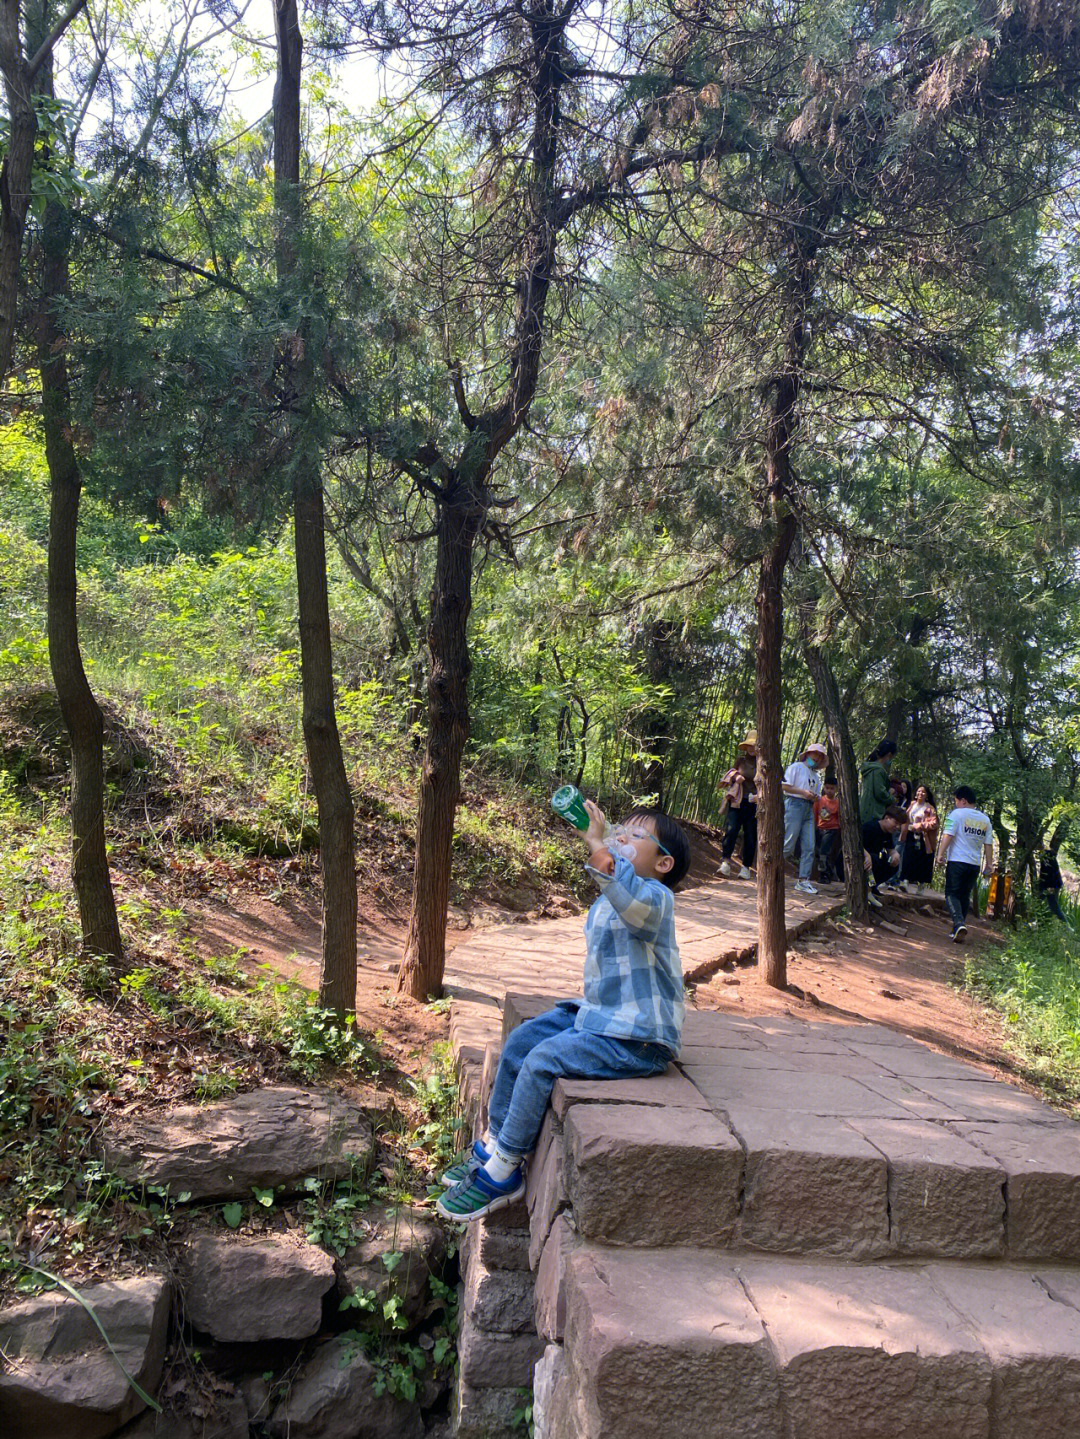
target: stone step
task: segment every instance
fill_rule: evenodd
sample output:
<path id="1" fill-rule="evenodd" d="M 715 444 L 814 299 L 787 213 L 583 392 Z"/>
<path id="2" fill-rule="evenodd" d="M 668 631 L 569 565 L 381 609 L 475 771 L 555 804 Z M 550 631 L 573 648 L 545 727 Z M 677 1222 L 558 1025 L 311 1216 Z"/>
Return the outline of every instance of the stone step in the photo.
<path id="1" fill-rule="evenodd" d="M 562 1124 L 561 1185 L 582 1237 L 605 1244 L 650 1247 L 685 1244 L 850 1258 L 923 1257 L 1080 1261 L 1080 1131 L 1075 1122 L 1014 1086 L 880 1026 L 826 1025 L 696 1014 L 679 1063 L 657 1079 L 602 1082 L 558 1081 L 553 1098 L 553 1124 Z"/>
<path id="2" fill-rule="evenodd" d="M 536 1439 L 1074 1439 L 1080 1431 L 1080 1270 L 954 1261 L 884 1264 L 734 1255 L 686 1248 L 616 1249 L 577 1241 L 565 1260 L 561 1299 L 566 1310 L 562 1344 L 550 1343 L 535 1373 Z"/>

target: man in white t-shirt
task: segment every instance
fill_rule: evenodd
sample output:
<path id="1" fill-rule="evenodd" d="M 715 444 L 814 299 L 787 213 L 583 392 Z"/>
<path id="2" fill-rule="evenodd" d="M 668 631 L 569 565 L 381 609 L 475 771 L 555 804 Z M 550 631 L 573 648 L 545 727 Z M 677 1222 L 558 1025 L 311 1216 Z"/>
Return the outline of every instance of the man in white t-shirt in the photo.
<path id="1" fill-rule="evenodd" d="M 965 921 L 972 891 L 982 865 L 983 873 L 988 875 L 992 872 L 994 855 L 993 828 L 990 818 L 975 806 L 975 793 L 969 787 L 961 785 L 954 792 L 955 806 L 945 822 L 937 862 L 945 864 L 945 901 L 953 926 L 952 937 L 955 942 L 962 942 L 967 932 Z"/>

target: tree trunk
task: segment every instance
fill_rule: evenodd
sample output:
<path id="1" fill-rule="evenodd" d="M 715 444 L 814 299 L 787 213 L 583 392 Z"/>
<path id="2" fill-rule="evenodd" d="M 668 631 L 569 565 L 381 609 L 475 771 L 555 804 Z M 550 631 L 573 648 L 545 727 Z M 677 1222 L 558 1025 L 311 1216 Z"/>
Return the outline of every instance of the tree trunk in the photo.
<path id="1" fill-rule="evenodd" d="M 6 380 L 11 364 L 18 305 L 20 268 L 27 215 L 31 197 L 33 161 L 38 128 L 33 102 L 33 87 L 20 33 L 20 0 L 0 0 L 0 69 L 3 75 L 9 122 L 6 153 L 0 166 L 0 383 Z"/>
<path id="2" fill-rule="evenodd" d="M 806 662 L 826 724 L 829 742 L 838 766 L 841 835 L 844 869 L 846 902 L 853 918 L 864 923 L 869 920 L 867 893 L 863 867 L 863 848 L 859 810 L 858 778 L 855 754 L 835 675 L 823 650 L 804 637 L 803 649 Z"/>
<path id="3" fill-rule="evenodd" d="M 46 208 L 42 229 L 42 289 L 35 319 L 35 336 L 42 391 L 42 420 L 50 485 L 47 629 L 51 672 L 71 747 L 72 876 L 79 909 L 84 952 L 108 957 L 116 966 L 123 960 L 123 950 L 107 855 L 104 820 L 103 719 L 83 666 L 78 635 L 76 547 L 82 480 L 73 444 L 69 375 L 66 360 L 66 338 L 58 323 L 56 305 L 68 295 L 70 234 L 66 213 L 52 202 Z M 39 70 L 40 91 L 51 98 L 53 91 L 51 54 Z"/>
<path id="4" fill-rule="evenodd" d="M 48 637 L 51 672 L 71 746 L 72 874 L 79 905 L 83 950 L 121 962 L 123 952 L 106 848 L 104 821 L 103 718 L 85 673 L 79 645 L 77 611 L 76 541 L 82 481 L 70 435 L 70 394 L 63 339 L 55 318 L 54 301 L 67 291 L 66 223 L 60 207 L 49 205 L 44 225 L 45 281 L 37 325 L 37 346 L 42 388 L 42 413 L 46 455 L 50 478 L 50 509 L 48 562 Z"/>
<path id="5" fill-rule="evenodd" d="M 484 510 L 468 486 L 457 482 L 451 497 L 438 505 L 437 546 L 428 640 L 430 660 L 428 691 L 429 722 L 420 786 L 413 893 L 405 952 L 396 988 L 422 1000 L 440 995 L 445 962 L 445 937 L 455 813 L 460 794 L 460 764 L 469 732 L 468 681 L 471 668 L 467 629 L 472 597 L 473 549 Z"/>
<path id="6" fill-rule="evenodd" d="M 314 383 L 313 355 L 303 320 L 285 343 L 285 408 L 290 429 L 304 736 L 318 812 L 323 883 L 323 927 L 319 1003 L 341 1015 L 355 1009 L 357 900 L 353 804 L 336 722 L 325 547 L 325 522 L 318 439 L 305 422 L 311 419 Z M 278 281 L 285 293 L 306 288 L 296 243 L 304 220 L 300 187 L 300 88 L 302 48 L 296 0 L 275 0 L 278 70 L 274 96 L 274 159 Z"/>
<path id="7" fill-rule="evenodd" d="M 782 686 L 781 657 L 783 630 L 783 572 L 795 536 L 795 516 L 788 510 L 777 515 L 777 529 L 762 559 L 756 598 L 757 617 L 755 697 L 758 746 L 757 785 L 757 839 L 758 963 L 766 984 L 782 989 L 787 985 L 785 903 L 783 859 L 784 822 L 782 785 L 783 773 L 781 746 Z M 770 478 L 770 493 L 778 482 Z M 782 499 L 774 512 L 785 509 Z"/>

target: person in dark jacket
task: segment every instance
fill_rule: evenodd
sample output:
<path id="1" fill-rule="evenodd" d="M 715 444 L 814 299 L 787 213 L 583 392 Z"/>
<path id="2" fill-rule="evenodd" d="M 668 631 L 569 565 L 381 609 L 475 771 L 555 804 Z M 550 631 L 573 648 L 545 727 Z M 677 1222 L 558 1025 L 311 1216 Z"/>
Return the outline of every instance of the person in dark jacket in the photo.
<path id="1" fill-rule="evenodd" d="M 1056 857 L 1051 851 L 1045 850 L 1040 857 L 1038 879 L 1038 889 L 1052 913 L 1068 927 L 1068 921 L 1061 909 L 1059 898 L 1063 885 L 1062 874 Z"/>
<path id="2" fill-rule="evenodd" d="M 889 784 L 888 769 L 897 751 L 896 741 L 887 738 L 878 745 L 861 769 L 860 804 L 860 820 L 863 825 L 882 817 L 890 805 L 896 802 Z"/>
<path id="3" fill-rule="evenodd" d="M 891 804 L 881 817 L 862 824 L 863 851 L 870 857 L 873 876 L 872 893 L 876 894 L 878 887 L 892 877 L 899 862 L 899 856 L 893 846 L 894 838 L 905 821 L 905 812 L 897 806 Z"/>

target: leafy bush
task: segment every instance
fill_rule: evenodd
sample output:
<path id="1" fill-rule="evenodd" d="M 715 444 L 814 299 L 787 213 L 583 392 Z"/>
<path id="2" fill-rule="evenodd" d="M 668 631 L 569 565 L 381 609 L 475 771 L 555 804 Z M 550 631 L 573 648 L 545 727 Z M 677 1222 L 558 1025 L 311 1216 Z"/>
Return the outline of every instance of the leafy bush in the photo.
<path id="1" fill-rule="evenodd" d="M 1003 1018 L 1007 1047 L 1019 1057 L 1031 1077 L 1045 1086 L 1051 1098 L 1080 1100 L 1080 941 L 1041 905 L 1035 921 L 1020 925 L 1003 949 L 988 948 L 970 953 L 965 964 L 964 987 L 990 1004 Z"/>

